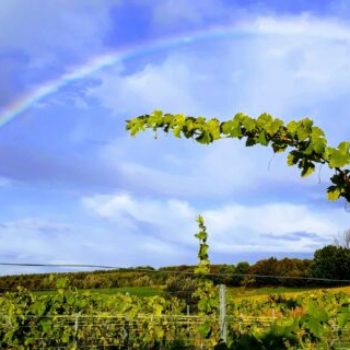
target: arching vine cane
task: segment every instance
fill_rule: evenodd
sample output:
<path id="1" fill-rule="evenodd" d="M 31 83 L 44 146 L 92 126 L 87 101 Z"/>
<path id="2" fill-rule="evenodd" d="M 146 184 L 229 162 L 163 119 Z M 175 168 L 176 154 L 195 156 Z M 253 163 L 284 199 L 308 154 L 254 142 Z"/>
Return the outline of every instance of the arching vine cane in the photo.
<path id="1" fill-rule="evenodd" d="M 329 200 L 336 200 L 342 197 L 350 204 L 350 169 L 343 168 L 350 164 L 350 142 L 342 142 L 336 147 L 329 147 L 324 131 L 315 125 L 311 119 L 307 118 L 297 121 L 292 121 L 286 124 L 281 120 L 273 117 L 265 112 L 255 119 L 238 112 L 232 119 L 221 122 L 217 118 L 208 119 L 201 117 L 186 116 L 182 114 L 166 114 L 157 110 L 149 115 L 142 115 L 127 121 L 126 128 L 132 136 L 151 128 L 155 133 L 159 128 L 168 134 L 171 130 L 175 137 L 183 137 L 194 140 L 202 144 L 209 144 L 217 140 L 225 138 L 233 138 L 244 139 L 247 147 L 259 144 L 265 146 L 271 145 L 275 153 L 283 152 L 290 148 L 287 160 L 289 166 L 297 165 L 301 171 L 301 176 L 305 177 L 313 173 L 317 163 L 326 165 L 335 172 L 330 179 L 332 185 L 327 188 L 327 196 Z"/>

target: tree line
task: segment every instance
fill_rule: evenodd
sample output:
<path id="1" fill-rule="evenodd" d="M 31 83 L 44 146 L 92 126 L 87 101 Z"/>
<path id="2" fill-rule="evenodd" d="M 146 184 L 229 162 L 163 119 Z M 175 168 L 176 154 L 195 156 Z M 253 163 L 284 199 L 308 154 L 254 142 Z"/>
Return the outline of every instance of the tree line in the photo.
<path id="1" fill-rule="evenodd" d="M 329 245 L 315 251 L 313 259 L 303 259 L 291 258 L 277 259 L 273 257 L 257 261 L 256 263 L 240 262 L 236 264 L 216 264 L 210 266 L 210 272 L 208 276 L 215 284 L 223 283 L 229 286 L 235 287 L 239 286 L 246 287 L 280 286 L 291 287 L 309 287 L 338 286 L 350 283 L 338 280 L 350 280 L 350 248 L 339 245 Z M 20 286 L 30 290 L 54 290 L 56 287 L 55 283 L 58 278 L 65 278 L 71 287 L 79 289 L 88 289 L 150 286 L 164 288 L 169 291 L 189 291 L 195 289 L 197 278 L 195 274 L 195 266 L 182 265 L 164 267 L 157 269 L 150 266 L 144 266 L 124 269 L 83 272 L 30 274 L 12 275 L 0 277 L 0 292 L 15 290 Z M 332 281 L 309 280 L 308 278 L 316 278 L 336 280 Z"/>

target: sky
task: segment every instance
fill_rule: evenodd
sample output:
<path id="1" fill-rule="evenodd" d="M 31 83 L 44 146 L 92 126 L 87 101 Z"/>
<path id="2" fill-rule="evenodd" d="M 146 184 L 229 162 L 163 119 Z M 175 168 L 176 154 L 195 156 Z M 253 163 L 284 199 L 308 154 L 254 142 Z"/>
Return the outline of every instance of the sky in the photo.
<path id="1" fill-rule="evenodd" d="M 325 130 L 331 145 L 349 139 L 350 75 L 350 2 L 345 0 L 330 1 L 184 0 L 59 0 L 2 0 L 0 6 L 0 250 L 0 261 L 18 263 L 79 263 L 121 266 L 195 264 L 197 260 L 196 215 L 203 215 L 208 228 L 211 262 L 234 264 L 243 260 L 251 262 L 268 257 L 312 257 L 315 250 L 333 242 L 334 238 L 350 227 L 350 214 L 343 201 L 328 202 L 325 197 L 330 172 L 320 167 L 314 176 L 301 180 L 297 170 L 286 166 L 286 155 L 275 155 L 267 148 L 247 148 L 236 140 L 225 140 L 206 146 L 160 134 L 156 141 L 150 132 L 132 138 L 125 131 L 125 120 L 159 109 L 167 112 L 227 119 L 240 111 L 255 117 L 267 112 L 286 121 L 310 117 Z M 2 267 L 0 273 L 41 272 L 40 268 L 16 268 Z"/>

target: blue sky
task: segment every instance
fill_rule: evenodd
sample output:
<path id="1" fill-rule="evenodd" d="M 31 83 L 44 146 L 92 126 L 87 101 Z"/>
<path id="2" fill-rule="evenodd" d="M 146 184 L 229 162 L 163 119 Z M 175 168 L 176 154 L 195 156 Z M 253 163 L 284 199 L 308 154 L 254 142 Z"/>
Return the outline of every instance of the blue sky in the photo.
<path id="1" fill-rule="evenodd" d="M 286 167 L 285 156 L 273 156 L 269 149 L 246 149 L 242 143 L 226 140 L 207 147 L 161 135 L 156 141 L 149 133 L 133 139 L 124 132 L 125 120 L 156 109 L 226 119 L 241 111 L 254 116 L 266 111 L 285 120 L 310 116 L 324 129 L 333 144 L 349 138 L 350 44 L 350 3 L 346 1 L 319 1 L 121 0 L 78 0 L 74 1 L 2 0 L 0 6 L 0 119 L 14 105 L 49 81 L 59 82 L 63 75 L 86 65 L 89 61 L 114 52 L 117 59 L 114 64 L 90 72 L 33 102 L 0 130 L 0 261 L 12 262 L 109 264 L 114 266 L 187 264 L 196 262 L 195 216 L 200 213 L 205 217 L 209 231 L 212 261 L 234 263 L 242 259 L 252 261 L 273 255 L 307 257 L 350 226 L 348 213 L 343 202 L 331 203 L 324 198 L 329 173 L 324 169 L 310 179 L 300 179 L 297 170 Z M 160 41 L 164 43 L 162 49 L 146 51 Z M 117 52 L 138 52 L 127 58 Z M 2 273 L 25 271 L 16 269 L 4 269 Z"/>

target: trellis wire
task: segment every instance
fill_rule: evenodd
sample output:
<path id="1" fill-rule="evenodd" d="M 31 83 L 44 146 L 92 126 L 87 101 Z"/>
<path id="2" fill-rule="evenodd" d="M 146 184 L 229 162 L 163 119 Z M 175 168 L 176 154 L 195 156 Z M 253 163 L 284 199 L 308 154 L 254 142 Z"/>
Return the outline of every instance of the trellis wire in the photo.
<path id="1" fill-rule="evenodd" d="M 143 268 L 124 268 L 113 266 L 102 265 L 84 264 L 58 264 L 36 263 L 20 263 L 0 262 L 0 266 L 6 266 L 29 267 L 58 267 L 81 268 L 95 268 L 109 270 L 115 270 L 115 272 L 141 272 L 160 273 L 196 275 L 195 271 L 171 270 L 159 270 Z M 336 279 L 313 277 L 284 276 L 278 275 L 249 274 L 233 273 L 218 273 L 210 272 L 201 275 L 210 276 L 219 276 L 240 277 L 263 278 L 286 279 L 299 280 L 322 281 L 327 282 L 350 283 L 350 280 L 346 279 Z"/>

